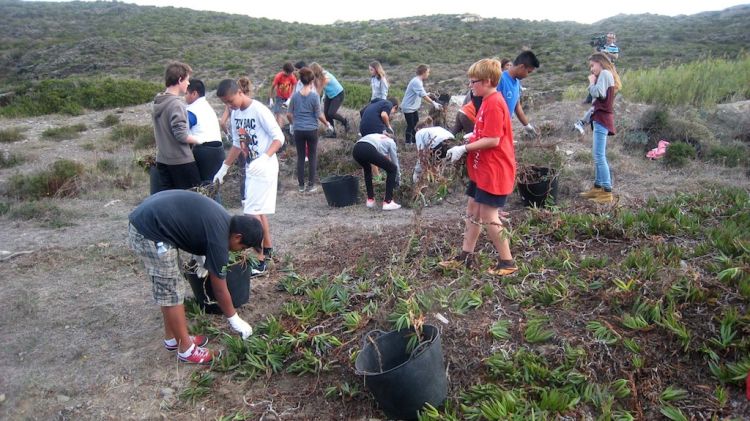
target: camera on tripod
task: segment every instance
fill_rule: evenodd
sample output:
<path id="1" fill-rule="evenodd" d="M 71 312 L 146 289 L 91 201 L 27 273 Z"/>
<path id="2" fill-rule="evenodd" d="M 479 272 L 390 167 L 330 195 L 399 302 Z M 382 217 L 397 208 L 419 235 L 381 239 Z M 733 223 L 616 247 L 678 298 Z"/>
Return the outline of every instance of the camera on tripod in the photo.
<path id="1" fill-rule="evenodd" d="M 607 36 L 605 35 L 598 35 L 591 38 L 590 45 L 593 47 L 597 50 L 599 50 L 603 48 L 607 45 Z"/>

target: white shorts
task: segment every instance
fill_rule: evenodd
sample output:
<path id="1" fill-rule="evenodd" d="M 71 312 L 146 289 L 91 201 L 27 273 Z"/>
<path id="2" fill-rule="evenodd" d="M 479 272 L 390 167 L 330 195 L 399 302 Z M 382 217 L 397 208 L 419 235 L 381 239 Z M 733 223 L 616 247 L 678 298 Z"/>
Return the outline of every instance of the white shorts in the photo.
<path id="1" fill-rule="evenodd" d="M 260 175 L 251 175 L 247 171 L 245 186 L 245 200 L 242 201 L 243 207 L 243 213 L 247 215 L 263 215 L 275 213 L 276 199 L 277 194 L 279 166 L 277 158 L 275 154 L 269 161 L 269 164 L 264 174 Z"/>

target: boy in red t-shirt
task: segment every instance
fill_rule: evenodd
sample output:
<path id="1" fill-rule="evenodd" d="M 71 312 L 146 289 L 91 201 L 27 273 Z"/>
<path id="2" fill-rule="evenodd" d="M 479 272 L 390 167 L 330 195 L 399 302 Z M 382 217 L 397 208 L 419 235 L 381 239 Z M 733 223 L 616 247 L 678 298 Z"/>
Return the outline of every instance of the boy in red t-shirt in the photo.
<path id="1" fill-rule="evenodd" d="M 297 79 L 294 74 L 294 66 L 289 62 L 283 64 L 282 71 L 276 74 L 273 80 L 269 97 L 269 105 L 280 127 L 283 127 L 283 118 L 286 114 L 286 110 L 287 102 L 291 97 L 294 92 L 294 89 L 297 83 Z"/>
<path id="2" fill-rule="evenodd" d="M 510 251 L 509 236 L 504 230 L 497 211 L 505 205 L 507 197 L 514 188 L 516 167 L 510 114 L 504 99 L 496 90 L 502 70 L 500 61 L 492 59 L 482 59 L 472 65 L 468 71 L 470 85 L 473 95 L 484 98 L 482 104 L 477 113 L 474 131 L 467 144 L 453 147 L 447 151 L 447 156 L 454 162 L 458 161 L 463 155 L 467 153 L 467 169 L 470 180 L 466 192 L 469 197 L 467 208 L 466 224 L 461 253 L 453 259 L 439 263 L 442 267 L 457 268 L 463 264 L 470 267 L 473 261 L 473 255 L 482 226 L 486 227 L 488 235 L 499 255 L 499 261 L 489 272 L 496 275 L 505 276 L 518 271 Z"/>

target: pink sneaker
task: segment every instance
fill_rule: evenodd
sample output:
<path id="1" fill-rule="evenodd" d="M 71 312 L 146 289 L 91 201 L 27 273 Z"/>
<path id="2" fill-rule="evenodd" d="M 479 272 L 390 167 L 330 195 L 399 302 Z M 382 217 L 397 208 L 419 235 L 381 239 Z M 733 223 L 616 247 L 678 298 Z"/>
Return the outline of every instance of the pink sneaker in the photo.
<path id="1" fill-rule="evenodd" d="M 178 354 L 179 360 L 183 362 L 195 364 L 207 365 L 211 364 L 214 358 L 218 358 L 220 354 L 215 354 L 212 350 L 202 347 L 194 346 L 192 353 L 188 357 L 183 357 Z"/>
<path id="2" fill-rule="evenodd" d="M 205 346 L 208 342 L 209 341 L 207 337 L 205 336 L 200 335 L 192 336 L 191 334 L 190 338 L 195 345 L 201 347 Z M 164 346 L 166 350 L 171 351 L 175 351 L 179 348 L 177 344 L 173 345 L 167 345 L 165 340 Z"/>
<path id="3" fill-rule="evenodd" d="M 373 208 L 375 205 L 375 200 L 373 199 L 367 199 L 366 203 L 366 207 L 369 208 Z"/>

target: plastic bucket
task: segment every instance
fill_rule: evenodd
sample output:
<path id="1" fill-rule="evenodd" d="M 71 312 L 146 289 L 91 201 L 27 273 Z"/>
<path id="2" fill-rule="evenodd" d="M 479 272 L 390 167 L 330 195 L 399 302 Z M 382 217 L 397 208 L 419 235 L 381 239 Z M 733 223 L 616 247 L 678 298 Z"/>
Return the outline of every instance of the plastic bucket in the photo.
<path id="1" fill-rule="evenodd" d="M 227 286 L 232 299 L 233 307 L 238 308 L 245 304 L 249 301 L 250 293 L 250 278 L 253 267 L 249 264 L 235 264 L 228 269 L 226 278 Z M 214 314 L 221 314 L 222 311 L 216 302 L 209 277 L 200 278 L 194 273 L 185 271 L 184 275 L 190 285 L 194 295 L 195 299 L 203 310 L 207 313 Z"/>
<path id="2" fill-rule="evenodd" d="M 375 398 L 387 417 L 395 419 L 416 419 L 418 412 L 427 402 L 436 407 L 441 406 L 447 395 L 447 382 L 439 330 L 431 325 L 424 325 L 422 329 L 422 341 L 411 353 L 407 353 L 407 345 L 414 331 L 410 329 L 385 333 L 381 331 L 372 331 L 365 335 L 363 348 L 356 358 L 355 365 L 357 374 L 364 376 L 365 385 Z"/>
<path id="3" fill-rule="evenodd" d="M 526 184 L 522 183 L 517 183 L 517 190 L 523 201 L 526 206 L 542 207 L 555 204 L 555 200 L 558 194 L 558 175 L 556 171 L 552 169 L 544 167 L 531 167 L 532 174 L 530 178 L 540 181 Z"/>
<path id="4" fill-rule="evenodd" d="M 357 202 L 359 190 L 359 181 L 358 177 L 350 175 L 341 176 L 335 175 L 324 178 L 321 182 L 322 188 L 329 206 L 338 207 L 350 206 Z"/>

